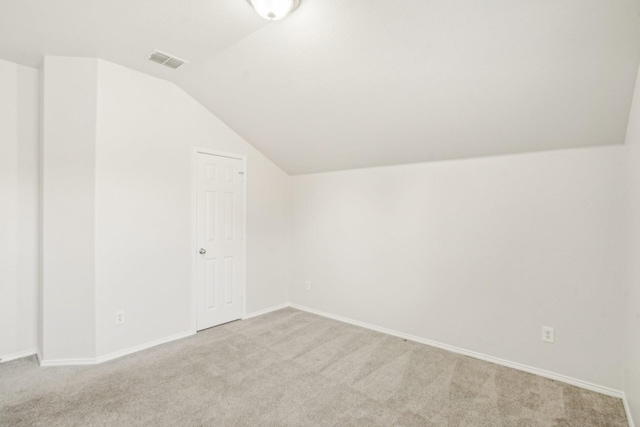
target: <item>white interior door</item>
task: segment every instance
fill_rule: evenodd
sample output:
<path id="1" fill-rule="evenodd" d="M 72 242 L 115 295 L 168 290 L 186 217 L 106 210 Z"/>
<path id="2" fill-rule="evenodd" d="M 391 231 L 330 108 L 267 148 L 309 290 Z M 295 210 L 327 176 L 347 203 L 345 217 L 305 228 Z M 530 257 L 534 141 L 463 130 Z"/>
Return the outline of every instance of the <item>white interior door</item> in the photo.
<path id="1" fill-rule="evenodd" d="M 244 162 L 238 159 L 207 154 L 197 153 L 197 166 L 196 200 L 197 208 L 197 255 L 197 331 L 238 319 L 242 316 L 242 287 L 244 271 L 243 247 L 244 231 Z"/>

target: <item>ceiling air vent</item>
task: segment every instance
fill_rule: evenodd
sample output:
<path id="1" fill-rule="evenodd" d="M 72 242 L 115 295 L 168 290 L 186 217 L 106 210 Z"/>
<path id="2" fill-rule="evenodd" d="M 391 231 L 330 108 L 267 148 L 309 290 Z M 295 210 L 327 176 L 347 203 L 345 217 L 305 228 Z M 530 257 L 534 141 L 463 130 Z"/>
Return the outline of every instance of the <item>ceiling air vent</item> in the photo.
<path id="1" fill-rule="evenodd" d="M 156 50 L 147 58 L 151 61 L 155 62 L 173 69 L 176 69 L 182 65 L 189 62 L 184 60 L 183 60 L 169 54 Z"/>

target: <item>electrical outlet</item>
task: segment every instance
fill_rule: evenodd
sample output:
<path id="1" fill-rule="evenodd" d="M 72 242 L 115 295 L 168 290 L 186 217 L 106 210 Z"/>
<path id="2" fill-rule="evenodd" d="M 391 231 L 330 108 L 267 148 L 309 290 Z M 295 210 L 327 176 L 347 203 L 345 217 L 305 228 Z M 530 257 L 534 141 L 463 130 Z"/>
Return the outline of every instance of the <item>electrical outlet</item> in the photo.
<path id="1" fill-rule="evenodd" d="M 125 323 L 125 314 L 124 310 L 120 310 L 115 312 L 115 323 L 116 325 L 120 325 Z"/>
<path id="2" fill-rule="evenodd" d="M 308 279 L 306 282 L 305 280 L 305 290 L 310 291 L 311 289 L 311 283 Z"/>
<path id="3" fill-rule="evenodd" d="M 545 342 L 550 343 L 554 343 L 554 329 L 553 327 L 549 327 L 543 326 L 542 331 L 542 341 Z"/>

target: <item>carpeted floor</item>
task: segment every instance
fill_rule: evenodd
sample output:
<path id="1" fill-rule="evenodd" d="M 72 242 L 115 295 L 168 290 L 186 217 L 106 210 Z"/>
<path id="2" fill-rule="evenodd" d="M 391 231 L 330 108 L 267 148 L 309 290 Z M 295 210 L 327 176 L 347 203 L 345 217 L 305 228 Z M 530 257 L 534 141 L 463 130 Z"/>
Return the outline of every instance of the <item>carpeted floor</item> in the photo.
<path id="1" fill-rule="evenodd" d="M 0 364 L 0 426 L 280 426 L 509 426 L 628 426 L 621 400 L 605 396 L 536 376 L 291 309 L 284 309 L 261 317 L 231 323 L 205 331 L 191 337 L 96 366 L 39 368 L 34 357 Z"/>

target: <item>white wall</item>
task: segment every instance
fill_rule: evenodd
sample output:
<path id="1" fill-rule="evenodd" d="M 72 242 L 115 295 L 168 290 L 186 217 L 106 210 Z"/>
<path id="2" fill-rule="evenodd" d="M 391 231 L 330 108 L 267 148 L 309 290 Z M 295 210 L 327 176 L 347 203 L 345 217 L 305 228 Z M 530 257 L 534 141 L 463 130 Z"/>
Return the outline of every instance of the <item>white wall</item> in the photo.
<path id="1" fill-rule="evenodd" d="M 0 60 L 0 248 L 0 360 L 35 353 L 37 345 L 37 282 L 38 177 L 38 70 Z"/>
<path id="2" fill-rule="evenodd" d="M 627 166 L 628 176 L 629 228 L 627 233 L 628 253 L 628 268 L 626 306 L 626 323 L 625 372 L 625 391 L 630 409 L 636 422 L 640 422 L 640 73 L 636 86 L 633 106 L 631 111 L 626 143 Z"/>
<path id="3" fill-rule="evenodd" d="M 635 415 L 640 411 L 640 278 L 640 224 L 640 115 L 637 103 L 632 113 L 626 147 L 602 148 L 336 172 L 291 178 L 174 85 L 97 59 L 46 57 L 44 77 L 44 128 L 43 264 L 47 359 L 96 357 L 190 330 L 191 317 L 191 150 L 194 145 L 248 155 L 248 313 L 288 301 L 299 304 L 618 389 L 624 387 Z M 0 358 L 31 351 L 36 347 L 38 71 L 0 60 L 0 194 L 4 204 L 0 212 L 0 324 Z M 626 320 L 621 272 L 623 266 L 624 166 L 629 166 L 630 267 Z M 539 337 L 542 324 L 556 327 L 556 345 L 541 344 Z M 116 328 L 112 318 L 118 309 L 126 309 L 128 323 Z M 622 355 L 625 338 L 619 325 L 627 324 L 624 380 Z M 290 180 L 293 184 L 293 216 L 290 220 Z M 302 290 L 305 279 L 312 280 L 312 292 Z M 294 225 L 289 249 L 289 221 Z"/>
<path id="4" fill-rule="evenodd" d="M 43 102 L 42 187 L 41 207 L 42 217 L 42 302 L 41 325 L 43 337 L 41 350 L 44 361 L 95 358 L 95 291 L 94 287 L 95 267 L 94 210 L 96 119 L 96 105 L 97 59 L 82 58 L 45 57 L 43 82 L 44 90 Z"/>
<path id="5" fill-rule="evenodd" d="M 190 332 L 193 326 L 192 295 L 192 159 L 194 146 L 248 155 L 247 260 L 247 309 L 249 313 L 285 303 L 288 299 L 290 199 L 290 178 L 174 84 L 100 60 L 87 58 L 46 57 L 44 68 L 42 199 L 42 305 L 43 361 L 50 362 L 90 360 Z M 125 310 L 126 324 L 116 327 L 114 319 L 117 310 Z"/>
<path id="6" fill-rule="evenodd" d="M 195 250 L 192 246 L 192 152 L 194 146 L 248 155 L 247 296 L 248 313 L 288 302 L 288 279 L 289 211 L 290 181 L 287 175 L 174 84 L 100 60 L 98 74 L 98 110 L 96 162 L 96 286 L 98 345 L 99 356 L 189 331 L 192 325 L 191 307 L 192 257 Z M 120 326 L 114 324 L 115 311 L 125 309 L 126 323 Z"/>
<path id="7" fill-rule="evenodd" d="M 610 147 L 344 171 L 293 177 L 291 268 L 290 298 L 293 303 L 446 344 L 535 367 L 619 390 L 623 387 L 623 260 L 623 147 Z M 541 343 L 542 325 L 555 327 L 556 344 Z M 303 290 L 306 278 L 313 284 L 310 292 Z"/>

